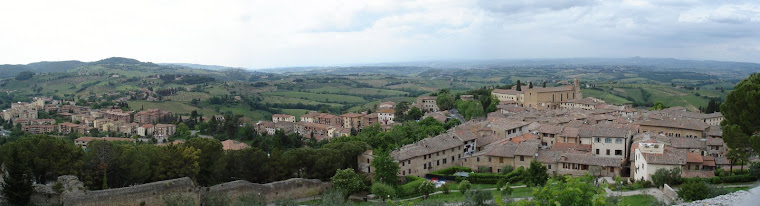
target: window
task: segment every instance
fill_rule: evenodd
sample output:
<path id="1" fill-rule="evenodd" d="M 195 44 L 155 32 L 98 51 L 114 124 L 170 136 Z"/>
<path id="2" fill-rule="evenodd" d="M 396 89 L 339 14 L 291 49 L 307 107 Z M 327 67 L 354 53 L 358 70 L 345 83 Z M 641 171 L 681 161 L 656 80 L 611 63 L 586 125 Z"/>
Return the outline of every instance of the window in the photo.
<path id="1" fill-rule="evenodd" d="M 453 162 L 455 160 L 453 155 L 452 157 L 451 155 L 451 161 Z"/>
<path id="2" fill-rule="evenodd" d="M 524 156 L 520 156 L 520 161 L 524 161 Z"/>
<path id="3" fill-rule="evenodd" d="M 435 161 L 437 162 L 437 166 L 441 165 L 440 164 L 440 160 Z"/>
<path id="4" fill-rule="evenodd" d="M 596 149 L 596 154 L 599 155 L 600 153 L 600 149 Z"/>
<path id="5" fill-rule="evenodd" d="M 550 169 L 552 169 L 551 164 L 547 164 L 547 168 Z"/>
<path id="6" fill-rule="evenodd" d="M 476 157 L 476 161 L 479 162 L 480 160 L 480 158 L 478 157 Z"/>
<path id="7" fill-rule="evenodd" d="M 411 160 L 408 160 L 407 164 L 411 164 Z"/>
<path id="8" fill-rule="evenodd" d="M 599 143 L 602 141 L 600 139 L 602 138 L 597 138 L 599 137 L 595 138 L 595 142 Z"/>
<path id="9" fill-rule="evenodd" d="M 443 164 L 446 164 L 447 163 L 447 159 L 443 159 Z"/>
<path id="10" fill-rule="evenodd" d="M 410 170 L 409 168 L 407 173 L 411 175 L 411 168 Z"/>
<path id="11" fill-rule="evenodd" d="M 423 169 L 427 169 L 427 164 L 423 164 Z"/>
<path id="12" fill-rule="evenodd" d="M 488 162 L 491 162 L 492 158 L 490 157 L 488 157 Z"/>
<path id="13" fill-rule="evenodd" d="M 622 144 L 622 139 L 620 138 L 616 138 L 615 141 L 616 144 Z"/>
<path id="14" fill-rule="evenodd" d="M 610 138 L 605 138 L 605 143 L 611 143 L 612 141 L 612 139 Z"/>
<path id="15" fill-rule="evenodd" d="M 615 150 L 615 155 L 622 155 L 622 150 Z"/>
<path id="16" fill-rule="evenodd" d="M 607 149 L 606 151 L 606 155 L 610 155 L 610 149 Z"/>
<path id="17" fill-rule="evenodd" d="M 504 162 L 504 158 L 502 157 L 500 157 L 499 163 L 503 163 Z"/>
<path id="18" fill-rule="evenodd" d="M 402 175 L 405 175 L 405 172 L 407 171 L 402 171 Z"/>

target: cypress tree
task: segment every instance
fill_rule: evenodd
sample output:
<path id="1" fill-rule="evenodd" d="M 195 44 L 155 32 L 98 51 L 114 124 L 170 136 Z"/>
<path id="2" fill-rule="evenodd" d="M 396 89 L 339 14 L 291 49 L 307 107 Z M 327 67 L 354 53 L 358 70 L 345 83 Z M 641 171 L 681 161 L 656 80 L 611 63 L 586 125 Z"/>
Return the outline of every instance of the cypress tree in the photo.
<path id="1" fill-rule="evenodd" d="M 30 202 L 30 197 L 33 191 L 31 176 L 29 173 L 29 168 L 25 168 L 24 165 L 16 161 L 20 160 L 18 149 L 12 149 L 11 157 L 12 161 L 6 161 L 5 163 L 8 170 L 4 177 L 4 182 L 2 185 L 2 192 L 11 205 L 26 205 Z"/>
<path id="2" fill-rule="evenodd" d="M 517 91 L 521 91 L 521 84 L 520 80 L 517 80 L 517 84 L 516 89 Z"/>
<path id="3" fill-rule="evenodd" d="M 533 86 L 532 82 L 529 82 L 529 89 L 532 89 L 533 87 Z"/>

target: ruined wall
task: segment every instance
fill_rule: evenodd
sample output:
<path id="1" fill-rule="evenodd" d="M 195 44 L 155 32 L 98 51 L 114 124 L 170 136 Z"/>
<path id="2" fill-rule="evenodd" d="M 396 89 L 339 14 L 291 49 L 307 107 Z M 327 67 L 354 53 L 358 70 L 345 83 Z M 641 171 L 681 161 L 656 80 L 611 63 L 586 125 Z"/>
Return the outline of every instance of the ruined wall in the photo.
<path id="1" fill-rule="evenodd" d="M 267 202 L 272 202 L 287 199 L 295 199 L 320 195 L 324 190 L 330 187 L 331 183 L 325 183 L 319 180 L 309 179 L 294 178 L 292 179 L 264 184 L 251 183 L 242 180 L 225 183 L 202 189 L 201 190 L 202 196 L 206 197 L 212 195 L 224 194 L 231 200 L 236 200 L 242 197 L 263 196 Z"/>
<path id="2" fill-rule="evenodd" d="M 185 177 L 177 179 L 168 180 L 121 188 L 93 191 L 89 191 L 76 195 L 64 196 L 63 201 L 64 205 L 79 206 L 99 206 L 103 205 L 118 206 L 161 205 L 165 205 L 165 198 L 173 198 L 182 197 L 188 200 L 192 200 L 195 205 L 200 205 L 200 198 L 198 189 L 190 178 Z"/>

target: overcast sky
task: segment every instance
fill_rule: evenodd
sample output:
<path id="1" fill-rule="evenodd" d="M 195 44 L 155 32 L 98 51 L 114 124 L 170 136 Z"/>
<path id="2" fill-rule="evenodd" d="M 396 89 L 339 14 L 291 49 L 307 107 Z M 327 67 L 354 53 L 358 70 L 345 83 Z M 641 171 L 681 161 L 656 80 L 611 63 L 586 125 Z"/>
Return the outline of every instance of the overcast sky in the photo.
<path id="1" fill-rule="evenodd" d="M 92 61 L 114 56 L 134 58 L 142 61 L 195 63 L 254 68 L 294 66 L 320 66 L 365 63 L 458 59 L 604 57 L 661 57 L 760 62 L 760 3 L 756 1 L 698 1 L 694 0 L 618 1 L 555 0 L 539 1 L 502 0 L 375 0 L 369 1 L 347 0 L 266 1 L 184 0 L 132 0 L 122 1 L 84 0 L 48 1 L 24 0 L 0 2 L 0 64 L 23 64 L 37 61 L 72 60 Z"/>

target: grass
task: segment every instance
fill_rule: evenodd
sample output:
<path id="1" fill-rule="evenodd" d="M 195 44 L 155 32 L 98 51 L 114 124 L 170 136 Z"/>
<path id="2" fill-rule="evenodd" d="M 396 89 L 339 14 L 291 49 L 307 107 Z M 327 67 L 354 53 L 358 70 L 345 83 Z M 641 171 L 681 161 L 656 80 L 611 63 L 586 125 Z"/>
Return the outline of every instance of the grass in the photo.
<path id="1" fill-rule="evenodd" d="M 628 104 L 632 103 L 631 101 L 627 100 L 624 98 L 607 92 L 596 90 L 595 90 L 586 89 L 582 90 L 584 96 L 589 97 L 593 97 L 601 99 L 607 102 L 608 103 L 619 105 Z"/>
<path id="2" fill-rule="evenodd" d="M 202 101 L 211 98 L 211 95 L 205 93 L 199 92 L 191 92 L 181 91 L 174 95 L 167 97 L 172 101 L 177 101 L 188 102 L 192 100 L 193 99 L 199 99 Z"/>
<path id="3" fill-rule="evenodd" d="M 649 205 L 654 202 L 657 202 L 657 200 L 654 196 L 650 195 L 645 195 L 641 194 L 643 195 L 639 195 L 625 196 L 620 199 L 628 205 Z"/>
<path id="4" fill-rule="evenodd" d="M 367 102 L 363 98 L 355 96 L 344 95 L 332 94 L 319 94 L 303 92 L 289 91 L 282 91 L 278 92 L 274 92 L 264 93 L 265 94 L 287 97 L 304 99 L 321 102 L 329 102 L 340 103 L 344 102 L 349 103 L 356 103 Z"/>
<path id="5" fill-rule="evenodd" d="M 296 119 L 299 119 L 301 115 L 302 115 L 310 111 L 311 110 L 301 109 L 282 109 L 283 112 L 287 114 L 292 115 L 296 117 Z"/>
<path id="6" fill-rule="evenodd" d="M 138 101 L 128 101 L 128 104 L 132 110 L 139 110 L 142 108 L 146 109 L 153 108 L 165 110 L 175 113 L 184 114 L 188 114 L 195 110 L 200 110 L 199 108 L 179 102 L 160 102 Z"/>

